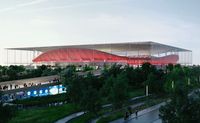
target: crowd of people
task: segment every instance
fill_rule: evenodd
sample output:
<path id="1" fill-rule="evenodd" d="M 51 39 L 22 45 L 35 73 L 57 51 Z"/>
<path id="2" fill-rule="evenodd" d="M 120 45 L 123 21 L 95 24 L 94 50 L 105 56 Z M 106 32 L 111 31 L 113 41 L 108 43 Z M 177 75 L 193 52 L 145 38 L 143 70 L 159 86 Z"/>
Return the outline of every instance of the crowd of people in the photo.
<path id="1" fill-rule="evenodd" d="M 52 83 L 59 82 L 61 81 L 57 78 L 54 78 L 54 79 L 47 82 L 35 83 L 25 83 L 22 85 L 14 84 L 4 85 L 0 85 L 0 91 L 4 91 L 16 89 L 30 87 L 35 86 L 39 86 L 43 84 L 47 84 Z"/>
<path id="2" fill-rule="evenodd" d="M 3 91 L 8 90 L 15 89 L 19 88 L 19 85 L 15 84 L 16 85 L 9 84 L 11 85 L 0 85 L 0 91 Z M 13 88 L 13 87 L 14 87 L 15 88 Z"/>

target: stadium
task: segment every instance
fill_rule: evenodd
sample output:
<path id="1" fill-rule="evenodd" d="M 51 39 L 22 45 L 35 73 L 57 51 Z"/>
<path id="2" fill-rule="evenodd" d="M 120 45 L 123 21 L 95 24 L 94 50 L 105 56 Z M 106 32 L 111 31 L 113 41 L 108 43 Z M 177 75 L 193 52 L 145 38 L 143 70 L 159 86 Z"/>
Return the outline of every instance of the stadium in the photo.
<path id="1" fill-rule="evenodd" d="M 44 64 L 46 65 L 59 66 L 72 64 L 77 65 L 83 65 L 85 64 L 98 66 L 100 65 L 117 63 L 118 64 L 124 64 L 134 65 L 138 66 L 145 62 L 148 62 L 154 65 L 165 65 L 170 63 L 175 64 L 189 65 L 192 64 L 192 51 L 185 49 L 167 45 L 149 41 L 147 42 L 139 42 L 117 43 L 98 44 L 80 45 L 57 46 L 35 47 L 13 48 L 6 48 L 7 55 L 7 59 L 6 64 L 8 65 L 12 64 L 31 65 L 39 65 Z"/>

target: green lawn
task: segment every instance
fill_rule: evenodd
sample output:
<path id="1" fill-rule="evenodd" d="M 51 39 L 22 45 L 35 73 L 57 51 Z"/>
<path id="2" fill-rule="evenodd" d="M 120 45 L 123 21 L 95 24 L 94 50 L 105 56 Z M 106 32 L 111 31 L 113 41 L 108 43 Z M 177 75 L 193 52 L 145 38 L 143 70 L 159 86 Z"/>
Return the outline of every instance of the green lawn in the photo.
<path id="1" fill-rule="evenodd" d="M 77 109 L 73 104 L 66 104 L 66 105 L 54 107 L 41 108 L 31 109 L 21 110 L 17 111 L 17 112 L 16 116 L 11 119 L 9 123 L 53 123 L 57 120 L 62 118 L 68 115 L 78 111 L 78 107 Z"/>
<path id="2" fill-rule="evenodd" d="M 133 98 L 138 96 L 142 96 L 145 95 L 145 91 L 142 87 L 142 89 L 130 89 L 129 93 L 128 91 L 129 97 L 129 98 Z"/>
<path id="3" fill-rule="evenodd" d="M 136 97 L 145 95 L 145 90 L 143 88 L 137 89 L 129 88 L 128 95 L 128 96 L 130 99 Z M 108 98 L 102 97 L 101 102 L 102 100 L 102 105 L 107 104 L 111 103 L 106 99 Z"/>

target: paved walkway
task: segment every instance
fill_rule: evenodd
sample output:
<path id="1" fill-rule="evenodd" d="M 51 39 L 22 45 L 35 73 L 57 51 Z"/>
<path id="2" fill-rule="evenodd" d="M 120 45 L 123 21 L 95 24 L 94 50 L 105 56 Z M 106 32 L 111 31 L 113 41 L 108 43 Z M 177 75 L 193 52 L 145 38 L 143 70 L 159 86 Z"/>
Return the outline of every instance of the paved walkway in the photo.
<path id="1" fill-rule="evenodd" d="M 83 110 L 82 112 L 78 112 L 65 117 L 55 122 L 56 123 L 65 123 L 71 120 L 72 119 L 73 119 L 80 116 L 84 114 Z M 136 97 L 130 99 L 130 101 L 132 101 L 146 97 L 145 94 L 144 96 L 140 96 Z M 113 105 L 111 104 L 105 104 L 107 105 L 103 105 L 102 108 L 110 107 Z"/>
<path id="2" fill-rule="evenodd" d="M 137 118 L 135 114 L 134 114 L 130 116 L 128 120 L 124 121 L 124 118 L 121 118 L 117 120 L 110 122 L 111 123 L 161 123 L 161 121 L 159 119 L 159 110 L 160 106 L 165 105 L 165 102 L 164 102 L 162 103 L 161 103 L 151 107 L 138 112 L 138 116 Z"/>
<path id="3" fill-rule="evenodd" d="M 56 123 L 65 123 L 69 121 L 74 118 L 78 117 L 84 114 L 84 112 L 77 112 L 79 113 L 75 113 L 68 116 L 55 122 Z"/>
<path id="4" fill-rule="evenodd" d="M 96 123 L 100 118 L 109 116 L 110 115 L 115 112 L 109 112 L 111 113 L 107 113 L 102 116 L 99 117 L 95 119 L 91 120 L 91 123 Z M 132 109 L 136 108 L 136 107 L 144 105 L 144 102 L 140 102 L 142 103 L 138 103 L 130 106 Z"/>

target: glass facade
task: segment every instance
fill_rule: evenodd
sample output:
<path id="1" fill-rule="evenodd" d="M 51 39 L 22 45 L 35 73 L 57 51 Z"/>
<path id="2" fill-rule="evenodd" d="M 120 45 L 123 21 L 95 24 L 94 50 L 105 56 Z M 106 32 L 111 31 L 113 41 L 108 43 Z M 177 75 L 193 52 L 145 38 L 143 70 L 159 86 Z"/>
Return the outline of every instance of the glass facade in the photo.
<path id="1" fill-rule="evenodd" d="M 185 49 L 177 47 L 167 45 L 154 42 L 130 42 L 128 43 L 124 43 L 102 44 L 80 45 L 63 46 L 43 47 L 21 48 L 10 48 L 6 49 L 7 51 L 7 64 L 16 63 L 23 64 L 23 59 L 27 59 L 27 63 L 32 64 L 47 64 L 52 65 L 64 63 L 68 64 L 74 64 L 81 63 L 79 64 L 90 63 L 118 63 L 134 65 L 140 65 L 145 62 L 149 62 L 156 65 L 164 65 L 169 63 L 187 65 L 192 65 L 192 51 Z M 25 53 L 25 55 L 21 54 Z"/>

